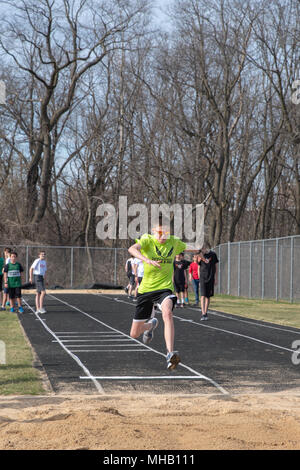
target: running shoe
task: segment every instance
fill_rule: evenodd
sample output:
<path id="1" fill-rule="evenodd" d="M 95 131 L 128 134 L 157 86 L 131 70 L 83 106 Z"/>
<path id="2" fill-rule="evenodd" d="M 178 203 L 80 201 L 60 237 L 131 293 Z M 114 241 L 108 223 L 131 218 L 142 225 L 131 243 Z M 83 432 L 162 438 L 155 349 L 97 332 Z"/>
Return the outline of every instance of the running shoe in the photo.
<path id="1" fill-rule="evenodd" d="M 148 321 L 148 323 L 152 324 L 151 328 L 150 329 L 145 331 L 143 335 L 143 343 L 145 344 L 149 344 L 152 340 L 154 336 L 154 332 L 153 334 L 154 329 L 158 326 L 158 321 L 155 317 Z"/>
<path id="2" fill-rule="evenodd" d="M 10 308 L 10 312 L 14 313 L 15 312 L 14 308 Z"/>
<path id="3" fill-rule="evenodd" d="M 174 351 L 167 354 L 167 369 L 169 370 L 173 370 L 176 368 L 180 361 L 180 356 L 179 358 L 178 352 Z"/>
<path id="4" fill-rule="evenodd" d="M 24 309 L 21 307 L 20 306 L 18 310 L 19 312 L 20 313 L 24 313 Z"/>
<path id="5" fill-rule="evenodd" d="M 1 306 L 1 310 L 4 311 L 6 310 L 6 307 L 5 306 Z"/>
<path id="6" fill-rule="evenodd" d="M 206 314 L 204 315 L 202 315 L 200 321 L 207 321 L 208 319 L 208 315 Z"/>
<path id="7" fill-rule="evenodd" d="M 47 312 L 46 311 L 44 308 L 40 308 L 39 311 L 39 313 L 43 314 Z"/>
<path id="8" fill-rule="evenodd" d="M 10 306 L 10 302 L 6 302 L 6 306 Z"/>

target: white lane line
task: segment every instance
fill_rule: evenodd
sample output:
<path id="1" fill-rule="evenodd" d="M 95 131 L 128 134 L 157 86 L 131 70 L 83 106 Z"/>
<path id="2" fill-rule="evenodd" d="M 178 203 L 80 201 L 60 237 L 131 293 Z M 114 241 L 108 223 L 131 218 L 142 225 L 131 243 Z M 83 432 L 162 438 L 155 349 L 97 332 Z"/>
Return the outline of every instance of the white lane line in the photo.
<path id="1" fill-rule="evenodd" d="M 300 334 L 299 328 L 298 331 L 296 331 L 282 327 L 278 326 L 278 327 L 270 325 L 265 324 L 265 322 L 260 323 L 253 321 L 245 320 L 231 316 L 229 315 L 231 314 L 223 314 L 213 310 L 208 310 L 208 314 L 218 316 L 228 319 L 236 321 L 241 323 L 245 323 L 261 327 L 266 328 L 282 331 L 294 334 Z M 191 307 L 188 307 L 191 309 L 196 311 L 198 310 Z M 297 328 L 295 327 L 289 327 L 292 328 Z"/>
<path id="2" fill-rule="evenodd" d="M 198 380 L 202 380 L 202 376 L 190 376 L 184 375 L 186 376 L 96 376 L 93 378 L 100 380 L 191 380 L 193 381 Z M 82 379 L 90 379 L 87 377 L 79 377 Z"/>
<path id="3" fill-rule="evenodd" d="M 112 332 L 111 334 L 107 335 L 99 335 L 95 336 L 83 335 L 56 335 L 60 338 L 78 338 L 89 339 L 97 341 L 99 338 L 100 340 L 103 338 L 117 338 L 123 336 Z"/>
<path id="4" fill-rule="evenodd" d="M 99 393 L 103 394 L 105 393 L 103 388 L 102 388 L 101 384 L 98 383 L 96 379 L 94 379 L 90 372 L 84 365 L 80 360 L 79 358 L 66 348 L 66 347 L 59 339 L 51 329 L 46 325 L 44 320 L 41 318 L 39 316 L 29 304 L 23 299 L 23 300 L 28 307 L 28 308 L 32 310 L 32 311 L 43 326 L 57 341 L 60 345 L 67 353 L 69 355 L 70 355 L 85 373 L 90 380 L 92 380 L 92 381 L 96 388 Z"/>
<path id="5" fill-rule="evenodd" d="M 99 335 L 97 334 L 103 335 L 107 335 L 116 334 L 113 332 L 107 331 L 89 332 L 79 332 L 81 331 L 75 332 L 71 332 L 66 331 L 62 332 L 53 332 L 57 335 L 63 336 L 66 335 L 74 335 L 72 334 L 81 335 Z"/>
<path id="6" fill-rule="evenodd" d="M 89 349 L 87 350 L 73 350 L 71 351 L 78 352 L 135 352 L 139 351 L 146 352 L 151 352 L 144 349 L 132 349 L 128 350 L 124 349 L 113 349 L 109 350 L 105 349 L 92 349 L 94 350 Z"/>
<path id="7" fill-rule="evenodd" d="M 294 353 L 296 349 L 292 349 L 277 345 L 278 344 L 271 343 L 246 335 L 228 330 L 223 329 L 216 327 L 211 326 L 206 323 L 202 322 L 196 322 L 193 320 L 189 320 L 189 323 L 195 324 L 195 325 L 212 329 L 223 332 L 229 334 L 245 338 L 249 340 L 261 343 L 270 346 L 290 352 Z M 173 318 L 175 318 L 181 321 L 185 321 L 188 319 L 177 316 L 173 314 Z M 108 299 L 113 300 L 113 299 L 103 295 L 103 298 L 104 297 Z M 126 304 L 133 305 L 130 303 L 125 301 L 121 301 L 124 303 L 128 303 Z M 199 311 L 199 310 L 191 308 L 192 310 Z M 281 330 L 281 328 L 274 328 L 277 329 Z M 101 295 L 103 294 L 95 294 L 97 295 Z M 251 323 L 252 325 L 252 322 L 248 322 Z"/>
<path id="8" fill-rule="evenodd" d="M 116 339 L 90 339 L 92 340 L 84 339 L 74 339 L 64 340 L 60 341 L 63 343 L 74 342 L 95 342 L 99 343 L 108 342 L 120 341 L 129 342 L 132 340 L 125 338 L 120 338 Z"/>
<path id="9" fill-rule="evenodd" d="M 92 345 L 88 344 L 72 344 L 67 347 L 72 348 L 79 348 L 86 347 L 93 348 L 100 347 L 105 348 L 114 347 L 118 347 L 125 348 L 130 347 L 128 348 L 136 347 L 136 344 L 125 344 L 127 345 L 121 344 L 109 344 L 105 345 L 99 344 Z M 107 350 L 105 349 L 104 349 L 102 350 Z"/>
<path id="10" fill-rule="evenodd" d="M 202 378 L 210 383 L 218 389 L 222 394 L 227 395 L 230 393 L 226 390 L 220 385 L 212 379 L 209 377 L 205 376 L 186 365 L 180 362 L 178 366 L 178 367 L 182 367 L 186 369 L 192 373 L 193 374 Z M 166 358 L 166 355 L 148 346 L 144 346 L 154 352 Z M 93 295 L 97 295 L 102 296 L 106 298 L 111 301 L 114 301 L 114 299 L 101 294 L 91 294 Z M 84 312 L 81 312 L 102 324 L 104 323 L 99 320 L 94 318 Z M 56 299 L 64 303 L 80 311 L 77 307 L 72 306 L 63 301 L 59 299 Z M 127 304 L 132 305 L 131 303 L 121 300 L 118 301 Z M 134 340 L 136 341 L 140 344 L 141 344 L 138 340 Z M 111 329 L 112 327 L 107 326 Z M 117 332 L 118 330 L 113 329 Z M 129 336 L 127 335 L 126 335 L 123 333 L 125 336 Z"/>
<path id="11" fill-rule="evenodd" d="M 251 325 L 262 326 L 260 327 L 266 328 L 273 329 L 290 333 L 300 334 L 300 330 L 298 328 L 294 327 L 290 327 L 290 328 L 294 328 L 299 331 L 296 331 L 278 326 L 269 325 L 265 323 L 262 319 L 261 323 L 253 321 L 245 320 L 238 318 L 233 317 L 235 316 L 230 316 L 230 314 L 223 314 L 213 310 L 208 309 L 208 313 L 218 316 L 219 316 L 239 322 L 243 323 L 247 323 Z M 202 310 L 188 306 L 185 308 L 195 311 L 199 313 L 202 312 L 200 311 Z M 119 302 L 125 303 L 134 307 L 135 307 L 135 304 L 118 299 L 118 303 Z M 107 296 L 104 295 L 106 294 L 100 294 L 96 293 L 92 295 L 95 295 L 102 296 L 108 299 L 112 300 L 112 298 Z M 191 321 L 193 320 L 182 319 L 182 321 Z"/>
<path id="12" fill-rule="evenodd" d="M 295 352 L 295 349 L 291 349 L 272 343 L 267 342 L 250 336 L 238 333 L 228 330 L 223 329 L 205 324 L 198 322 L 192 321 L 191 323 L 195 325 L 219 331 L 236 336 L 242 337 L 252 341 L 261 343 L 270 346 L 290 352 Z M 181 318 L 174 315 L 172 316 L 177 319 L 181 320 Z"/>

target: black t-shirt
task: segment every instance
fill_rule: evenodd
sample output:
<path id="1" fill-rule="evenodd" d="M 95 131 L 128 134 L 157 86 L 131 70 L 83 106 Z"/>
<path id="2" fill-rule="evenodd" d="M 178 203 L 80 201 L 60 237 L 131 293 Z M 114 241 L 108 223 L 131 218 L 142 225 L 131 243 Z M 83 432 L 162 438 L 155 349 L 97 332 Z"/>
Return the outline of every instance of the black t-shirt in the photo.
<path id="1" fill-rule="evenodd" d="M 207 282 L 208 282 L 213 279 L 216 271 L 216 265 L 219 261 L 215 252 L 211 251 L 208 251 L 210 252 L 204 254 L 203 258 L 209 259 L 209 263 L 205 263 L 204 261 L 200 261 L 200 280 Z"/>
<path id="2" fill-rule="evenodd" d="M 187 269 L 186 262 L 185 260 L 177 261 L 175 259 L 174 264 L 174 281 L 177 283 L 185 283 L 185 276 L 184 271 Z"/>

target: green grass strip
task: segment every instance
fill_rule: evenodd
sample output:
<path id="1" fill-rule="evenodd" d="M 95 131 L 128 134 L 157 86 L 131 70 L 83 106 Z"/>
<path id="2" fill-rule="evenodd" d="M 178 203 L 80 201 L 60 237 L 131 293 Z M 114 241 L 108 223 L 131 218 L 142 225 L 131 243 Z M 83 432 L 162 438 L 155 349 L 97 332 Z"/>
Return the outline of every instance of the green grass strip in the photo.
<path id="1" fill-rule="evenodd" d="M 252 299 L 240 297 L 236 297 L 227 295 L 216 295 L 211 298 L 209 309 L 249 318 L 282 325 L 300 328 L 300 303 L 291 303 L 287 301 L 280 301 L 256 299 Z M 189 297 L 190 303 L 194 302 L 194 294 L 189 291 Z"/>
<path id="2" fill-rule="evenodd" d="M 0 395 L 38 395 L 45 393 L 40 373 L 33 366 L 34 357 L 33 352 L 24 334 L 17 315 L 6 311 L 0 312 L 0 344 L 2 360 L 5 363 L 0 363 Z M 5 351 L 5 359 L 2 359 Z"/>

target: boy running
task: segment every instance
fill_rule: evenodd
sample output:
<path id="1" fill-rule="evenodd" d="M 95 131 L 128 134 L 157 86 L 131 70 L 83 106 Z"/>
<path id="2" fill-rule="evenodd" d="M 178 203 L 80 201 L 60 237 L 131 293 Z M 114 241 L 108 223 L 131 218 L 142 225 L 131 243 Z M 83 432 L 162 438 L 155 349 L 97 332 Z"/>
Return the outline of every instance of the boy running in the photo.
<path id="1" fill-rule="evenodd" d="M 46 255 L 44 251 L 41 251 L 38 258 L 34 261 L 29 271 L 29 276 L 31 284 L 34 281 L 36 288 L 36 297 L 35 301 L 36 305 L 36 313 L 46 313 L 46 311 L 43 307 L 44 299 L 46 293 L 45 286 L 45 277 L 47 269 L 47 264 L 45 258 Z"/>
<path id="2" fill-rule="evenodd" d="M 169 234 L 164 227 L 160 225 L 153 230 L 154 235 L 144 234 L 137 242 L 129 248 L 129 253 L 133 256 L 143 261 L 144 265 L 144 277 L 138 289 L 137 303 L 133 321 L 131 326 L 130 337 L 137 338 L 143 333 L 143 342 L 148 345 L 153 338 L 153 332 L 159 321 L 155 318 L 151 318 L 154 306 L 154 304 L 158 304 L 162 312 L 162 316 L 164 323 L 164 335 L 167 352 L 167 369 L 174 370 L 180 361 L 179 353 L 174 350 L 174 339 L 175 335 L 173 317 L 173 309 L 177 299 L 173 292 L 173 264 L 175 256 L 186 249 L 186 244 L 176 237 Z"/>
<path id="3" fill-rule="evenodd" d="M 19 313 L 23 313 L 24 311 L 21 305 L 21 288 L 22 282 L 21 275 L 24 270 L 21 264 L 17 260 L 17 253 L 13 251 L 10 255 L 10 261 L 5 265 L 4 270 L 4 275 L 5 287 L 8 288 L 8 293 L 10 300 L 11 313 L 15 311 L 15 299 L 17 299 L 18 309 Z"/>

